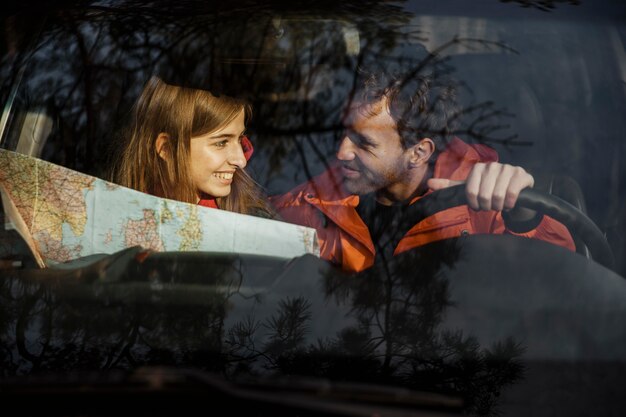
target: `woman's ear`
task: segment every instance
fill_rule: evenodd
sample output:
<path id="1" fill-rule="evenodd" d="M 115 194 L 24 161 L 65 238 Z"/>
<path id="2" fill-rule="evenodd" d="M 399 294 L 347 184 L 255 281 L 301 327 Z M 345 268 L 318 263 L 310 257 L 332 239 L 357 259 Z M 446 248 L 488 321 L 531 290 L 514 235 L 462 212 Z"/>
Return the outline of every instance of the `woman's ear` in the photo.
<path id="1" fill-rule="evenodd" d="M 169 144 L 170 139 L 169 135 L 165 133 L 160 133 L 156 140 L 156 152 L 160 158 L 167 162 L 170 155 L 169 150 L 170 142 Z"/>
<path id="2" fill-rule="evenodd" d="M 411 147 L 410 161 L 411 167 L 417 167 L 422 165 L 428 162 L 435 150 L 435 145 L 433 140 L 429 138 L 423 138 L 416 144 Z"/>

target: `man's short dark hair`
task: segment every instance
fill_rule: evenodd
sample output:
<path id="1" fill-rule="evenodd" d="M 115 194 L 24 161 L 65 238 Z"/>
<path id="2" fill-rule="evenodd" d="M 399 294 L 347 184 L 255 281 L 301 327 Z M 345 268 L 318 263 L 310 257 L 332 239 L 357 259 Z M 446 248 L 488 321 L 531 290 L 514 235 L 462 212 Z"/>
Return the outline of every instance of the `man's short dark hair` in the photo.
<path id="1" fill-rule="evenodd" d="M 416 144 L 423 138 L 430 138 L 435 142 L 436 151 L 430 161 L 435 161 L 438 153 L 444 149 L 452 137 L 456 118 L 458 114 L 458 107 L 456 99 L 456 86 L 453 80 L 446 76 L 437 76 L 432 74 L 413 73 L 413 71 L 393 72 L 381 69 L 375 71 L 360 69 L 359 74 L 360 80 L 358 90 L 354 101 L 364 104 L 370 104 L 380 101 L 383 97 L 387 98 L 389 112 L 396 123 L 402 146 L 406 149 Z"/>

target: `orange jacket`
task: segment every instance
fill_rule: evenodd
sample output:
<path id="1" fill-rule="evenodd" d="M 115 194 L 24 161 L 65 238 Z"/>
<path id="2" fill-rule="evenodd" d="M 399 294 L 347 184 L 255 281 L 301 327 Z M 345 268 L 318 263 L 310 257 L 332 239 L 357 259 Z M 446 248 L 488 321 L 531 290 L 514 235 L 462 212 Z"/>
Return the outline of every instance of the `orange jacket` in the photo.
<path id="1" fill-rule="evenodd" d="M 368 228 L 357 213 L 356 207 L 359 203 L 359 197 L 348 193 L 341 187 L 341 176 L 338 169 L 334 167 L 283 195 L 273 197 L 272 202 L 282 217 L 286 221 L 311 227 L 317 229 L 321 257 L 342 266 L 345 270 L 358 272 L 372 266 L 375 258 L 375 250 Z M 526 233 L 515 233 L 507 229 L 499 211 L 475 211 L 466 206 L 460 206 L 439 212 L 422 220 L 409 230 L 394 250 L 394 255 L 434 241 L 470 234 L 491 233 L 501 234 L 505 233 L 540 239 L 575 250 L 575 245 L 566 227 L 546 215 L 536 228 Z M 492 162 L 498 159 L 497 153 L 492 149 L 483 145 L 469 145 L 455 138 L 445 151 L 440 154 L 434 168 L 433 177 L 455 180 L 465 180 L 474 164 L 481 162 Z M 417 197 L 412 202 L 418 201 L 421 197 Z"/>

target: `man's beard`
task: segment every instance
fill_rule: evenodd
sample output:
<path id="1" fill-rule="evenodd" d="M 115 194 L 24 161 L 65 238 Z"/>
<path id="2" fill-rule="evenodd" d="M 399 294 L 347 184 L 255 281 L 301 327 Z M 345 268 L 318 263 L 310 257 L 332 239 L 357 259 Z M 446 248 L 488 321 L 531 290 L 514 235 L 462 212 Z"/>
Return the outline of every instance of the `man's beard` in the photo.
<path id="1" fill-rule="evenodd" d="M 389 185 L 391 182 L 388 177 L 390 175 L 376 174 L 368 170 L 362 166 L 357 166 L 356 169 L 359 173 L 358 178 L 343 177 L 343 185 L 345 190 L 352 194 L 359 195 L 363 195 L 372 193 L 382 189 Z M 353 167 L 352 164 L 347 166 Z"/>
<path id="2" fill-rule="evenodd" d="M 343 178 L 343 185 L 346 191 L 351 194 L 360 195 L 364 195 L 376 191 L 377 187 L 370 182 L 365 180 L 362 177 L 357 179 L 347 178 Z"/>

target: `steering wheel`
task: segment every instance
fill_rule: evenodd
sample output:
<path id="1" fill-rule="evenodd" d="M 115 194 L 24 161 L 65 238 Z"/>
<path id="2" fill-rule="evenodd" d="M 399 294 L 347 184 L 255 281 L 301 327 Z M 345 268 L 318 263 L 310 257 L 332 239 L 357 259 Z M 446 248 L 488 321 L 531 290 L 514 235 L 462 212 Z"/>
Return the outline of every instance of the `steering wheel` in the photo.
<path id="1" fill-rule="evenodd" d="M 547 215 L 565 225 L 571 233 L 579 237 L 587 247 L 593 259 L 599 263 L 610 269 L 614 270 L 614 257 L 611 249 L 602 232 L 592 220 L 571 204 L 555 196 L 532 189 L 524 189 L 519 195 L 516 205 L 528 208 Z M 409 214 L 412 219 L 419 218 L 424 218 L 441 211 L 454 207 L 467 204 L 464 184 L 461 184 L 433 192 L 412 205 Z M 407 212 L 402 216 L 407 219 Z M 414 220 L 411 224 L 415 224 Z"/>

